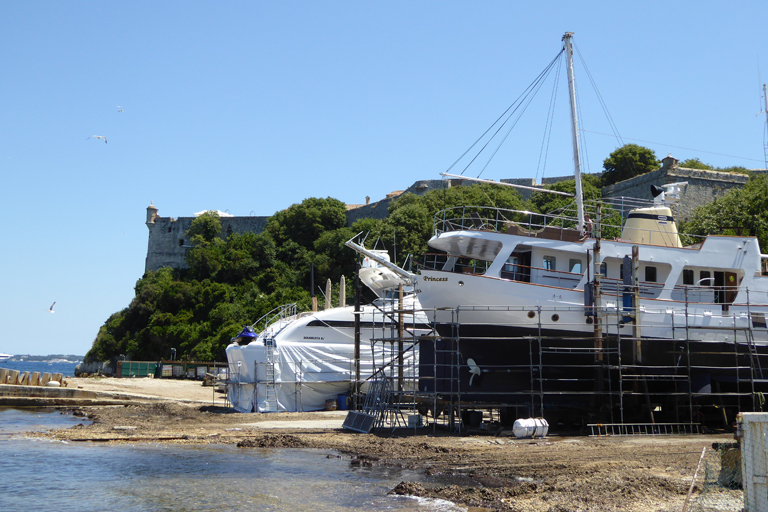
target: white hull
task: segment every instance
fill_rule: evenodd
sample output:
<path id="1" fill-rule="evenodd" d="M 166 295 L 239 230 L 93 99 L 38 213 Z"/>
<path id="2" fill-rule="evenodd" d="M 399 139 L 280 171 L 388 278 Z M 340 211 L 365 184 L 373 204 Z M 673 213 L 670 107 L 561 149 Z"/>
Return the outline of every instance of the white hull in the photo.
<path id="1" fill-rule="evenodd" d="M 340 395 L 349 394 L 355 379 L 354 307 L 328 309 L 315 313 L 304 313 L 272 325 L 248 345 L 231 344 L 226 351 L 229 364 L 230 380 L 228 396 L 234 407 L 242 412 L 312 411 L 325 409 L 327 400 L 336 400 Z M 397 357 L 392 343 L 371 343 L 371 339 L 386 339 L 398 336 L 395 324 L 381 310 L 371 306 L 364 306 L 361 315 L 360 378 L 364 382 L 378 369 L 388 365 L 387 376 L 397 376 Z M 419 353 L 407 342 L 403 362 L 406 381 L 413 385 L 415 381 L 414 366 Z M 414 327 L 413 315 L 405 315 L 406 338 Z M 416 315 L 416 331 L 424 333 L 425 317 Z M 265 341 L 273 346 L 271 356 Z"/>
<path id="2" fill-rule="evenodd" d="M 662 267 L 657 278 L 667 277 L 666 282 L 646 283 L 648 292 L 641 295 L 638 316 L 641 335 L 648 338 L 691 339 L 702 341 L 746 341 L 748 332 L 758 344 L 768 344 L 768 333 L 765 328 L 765 316 L 768 312 L 768 279 L 760 275 L 760 253 L 755 238 L 710 237 L 697 249 L 650 246 L 640 246 L 640 258 L 644 265 Z M 542 329 L 587 336 L 594 334 L 594 324 L 585 316 L 584 289 L 589 275 L 545 270 L 539 267 L 531 270 L 530 283 L 501 277 L 507 256 L 522 245 L 531 248 L 533 267 L 548 254 L 572 261 L 579 258 L 583 269 L 594 246 L 594 239 L 573 243 L 557 241 L 533 241 L 524 237 L 466 231 L 441 234 L 433 245 L 448 247 L 447 238 L 493 237 L 503 243 L 499 255 L 484 274 L 480 275 L 425 269 L 418 278 L 419 300 L 429 315 L 440 324 L 460 322 L 462 326 L 507 326 L 533 330 Z M 612 241 L 602 241 L 601 254 L 605 255 L 607 275 L 615 278 L 603 280 L 600 307 L 603 320 L 600 332 L 606 335 L 626 334 L 632 327 L 620 324 L 622 301 L 618 266 L 625 256 L 631 255 L 632 244 Z M 734 289 L 733 300 L 726 304 L 716 303 L 716 287 L 693 287 L 684 285 L 676 279 L 685 266 L 712 274 L 722 268 L 733 269 L 742 285 Z M 753 257 L 734 263 L 736 253 Z"/>

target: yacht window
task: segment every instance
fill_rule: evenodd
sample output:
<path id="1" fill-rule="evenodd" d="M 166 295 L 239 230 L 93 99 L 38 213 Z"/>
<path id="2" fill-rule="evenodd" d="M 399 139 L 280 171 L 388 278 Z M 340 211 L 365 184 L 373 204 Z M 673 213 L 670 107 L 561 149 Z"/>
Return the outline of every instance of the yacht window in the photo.
<path id="1" fill-rule="evenodd" d="M 507 259 L 501 270 L 500 275 L 503 279 L 509 279 L 526 282 L 530 282 L 531 252 L 514 252 Z"/>
<path id="2" fill-rule="evenodd" d="M 650 282 L 657 282 L 657 268 L 654 266 L 646 266 L 645 269 L 645 281 Z"/>
<path id="3" fill-rule="evenodd" d="M 606 262 L 602 262 L 600 266 L 600 274 L 605 277 L 607 277 L 607 264 Z"/>
<path id="4" fill-rule="evenodd" d="M 543 259 L 543 268 L 547 270 L 556 270 L 556 257 L 552 256 L 544 256 Z"/>
<path id="5" fill-rule="evenodd" d="M 693 285 L 694 283 L 694 271 L 691 269 L 684 269 L 683 272 L 683 284 L 686 285 Z"/>
<path id="6" fill-rule="evenodd" d="M 581 274 L 582 272 L 582 261 L 579 259 L 570 259 L 569 262 L 569 272 L 573 273 L 577 273 Z"/>
<path id="7" fill-rule="evenodd" d="M 704 286 L 712 286 L 714 281 L 711 277 L 711 272 L 709 271 L 700 271 L 699 276 L 699 280 L 698 284 Z"/>
<path id="8" fill-rule="evenodd" d="M 619 279 L 622 280 L 623 280 L 624 276 L 624 269 L 623 264 L 624 263 L 620 264 L 620 269 L 619 267 L 620 273 Z"/>
<path id="9" fill-rule="evenodd" d="M 516 276 L 518 261 L 518 256 L 514 254 L 509 256 L 504 265 L 501 272 L 501 277 L 503 278 L 516 280 Z"/>

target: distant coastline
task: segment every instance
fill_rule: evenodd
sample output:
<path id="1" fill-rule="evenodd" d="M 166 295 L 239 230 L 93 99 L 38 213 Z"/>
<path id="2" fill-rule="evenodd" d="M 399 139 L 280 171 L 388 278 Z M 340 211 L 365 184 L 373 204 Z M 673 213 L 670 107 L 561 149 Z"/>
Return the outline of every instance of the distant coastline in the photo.
<path id="1" fill-rule="evenodd" d="M 42 355 L 17 354 L 8 359 L 7 361 L 20 362 L 34 362 L 57 363 L 78 363 L 83 360 L 84 356 L 78 355 L 64 355 L 60 354 Z"/>

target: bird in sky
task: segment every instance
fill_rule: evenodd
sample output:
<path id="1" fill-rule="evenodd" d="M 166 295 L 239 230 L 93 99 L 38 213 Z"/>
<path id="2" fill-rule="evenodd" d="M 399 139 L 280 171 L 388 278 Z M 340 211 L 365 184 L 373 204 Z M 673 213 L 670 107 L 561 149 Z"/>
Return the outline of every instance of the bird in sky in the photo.
<path id="1" fill-rule="evenodd" d="M 102 139 L 103 139 L 106 145 L 107 141 L 107 140 L 105 136 L 101 136 L 93 135 L 85 139 L 87 140 L 91 138 Z"/>
<path id="2" fill-rule="evenodd" d="M 118 110 L 117 112 L 122 112 L 124 111 L 121 106 L 117 106 Z"/>
<path id="3" fill-rule="evenodd" d="M 54 312 L 53 308 L 56 302 L 54 301 L 51 305 L 47 311 L 50 313 L 54 313 Z"/>

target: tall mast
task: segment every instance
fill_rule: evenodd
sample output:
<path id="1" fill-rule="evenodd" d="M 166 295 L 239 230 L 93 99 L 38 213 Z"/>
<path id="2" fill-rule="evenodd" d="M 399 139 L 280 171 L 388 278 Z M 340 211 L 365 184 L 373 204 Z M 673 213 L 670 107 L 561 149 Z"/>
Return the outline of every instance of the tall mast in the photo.
<path id="1" fill-rule="evenodd" d="M 563 37 L 567 59 L 567 65 L 568 81 L 571 112 L 572 130 L 573 146 L 574 156 L 576 196 L 578 227 L 580 231 L 584 229 L 584 216 L 583 197 L 581 179 L 581 165 L 579 145 L 577 112 L 576 105 L 575 80 L 573 66 L 573 52 L 571 42 L 573 32 L 566 32 Z"/>
<path id="2" fill-rule="evenodd" d="M 767 121 L 766 122 L 766 127 L 768 127 L 768 95 L 766 89 L 766 84 L 763 84 L 763 95 L 765 104 L 765 108 L 763 112 L 766 114 Z M 765 154 L 765 149 L 764 152 Z"/>
<path id="3" fill-rule="evenodd" d="M 760 113 L 766 113 L 766 129 L 768 129 L 768 93 L 766 90 L 766 84 L 763 84 L 763 96 L 765 104 L 765 108 L 763 112 Z M 764 157 L 768 162 L 768 151 L 767 153 L 768 147 L 767 149 L 764 145 Z M 768 186 L 768 181 L 767 184 Z"/>

